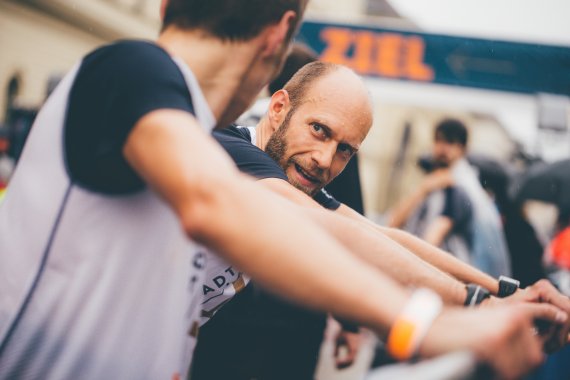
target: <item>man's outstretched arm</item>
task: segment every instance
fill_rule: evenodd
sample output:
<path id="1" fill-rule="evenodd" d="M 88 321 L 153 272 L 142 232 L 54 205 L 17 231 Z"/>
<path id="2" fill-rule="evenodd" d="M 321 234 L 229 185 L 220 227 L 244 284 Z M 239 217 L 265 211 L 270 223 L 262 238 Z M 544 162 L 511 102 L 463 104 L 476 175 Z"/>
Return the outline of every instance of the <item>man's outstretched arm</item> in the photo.
<path id="1" fill-rule="evenodd" d="M 336 212 L 325 211 L 312 199 L 283 180 L 270 178 L 259 181 L 298 205 L 304 206 L 305 212 L 325 228 L 355 254 L 401 283 L 406 285 L 428 287 L 439 293 L 442 298 L 451 304 L 462 305 L 466 297 L 465 283 L 476 283 L 496 293 L 498 289 L 497 281 L 493 278 L 447 253 L 401 230 L 380 227 L 343 204 Z M 492 299 L 490 303 L 547 302 L 566 312 L 570 312 L 570 301 L 556 290 L 552 285 L 545 282 L 540 282 L 504 300 Z M 566 323 L 557 332 L 553 330 L 547 346 L 551 350 L 557 349 L 566 344 L 570 323 Z"/>
<path id="2" fill-rule="evenodd" d="M 375 224 L 355 211 L 342 204 L 337 211 L 355 220 L 360 220 L 363 224 L 367 224 L 370 229 L 381 232 L 406 248 L 422 259 L 444 272 L 465 283 L 472 283 L 480 285 L 497 295 L 498 291 L 498 281 L 492 277 L 472 266 L 459 260 L 452 255 L 418 238 L 407 232 L 398 229 L 382 227 Z M 490 303 L 506 303 L 529 302 L 539 303 L 546 302 L 556 306 L 567 313 L 570 313 L 570 299 L 558 291 L 552 284 L 544 279 L 526 288 L 518 291 L 513 295 L 502 300 L 493 297 Z M 569 341 L 570 320 L 556 330 L 551 330 L 545 347 L 547 351 L 554 351 L 561 348 Z"/>
<path id="3" fill-rule="evenodd" d="M 269 178 L 260 180 L 259 182 L 304 208 L 304 212 L 325 229 L 355 255 L 359 257 L 369 264 L 377 268 L 405 286 L 420 287 L 428 287 L 435 291 L 449 304 L 463 305 L 466 297 L 465 285 L 459 281 L 416 256 L 403 246 L 370 226 L 368 222 L 362 223 L 367 219 L 352 211 L 359 216 L 352 215 L 347 211 L 333 212 L 323 208 L 312 199 L 286 182 L 280 179 Z M 340 208 L 348 208 L 343 204 Z"/>
<path id="4" fill-rule="evenodd" d="M 269 289 L 310 307 L 328 311 L 372 327 L 384 335 L 408 299 L 407 291 L 389 278 L 363 262 L 358 260 L 314 223 L 310 221 L 296 208 L 290 206 L 289 202 L 270 192 L 238 172 L 230 159 L 216 142 L 201 130 L 195 119 L 187 113 L 171 110 L 159 110 L 148 114 L 139 121 L 130 134 L 124 148 L 125 157 L 132 166 L 178 215 L 182 226 L 191 238 L 216 251 Z"/>
<path id="5" fill-rule="evenodd" d="M 387 236 L 402 245 L 415 255 L 439 269 L 464 283 L 474 283 L 483 286 L 494 294 L 498 293 L 498 284 L 497 280 L 474 267 L 461 261 L 443 250 L 407 232 L 394 228 L 379 226 L 360 214 L 343 204 L 339 208 L 336 212 L 367 225 L 374 230 Z"/>
<path id="6" fill-rule="evenodd" d="M 168 110 L 151 111 L 138 122 L 128 136 L 123 152 L 128 162 L 165 201 L 179 217 L 182 226 L 190 237 L 221 253 L 227 259 L 249 273 L 263 285 L 283 295 L 309 306 L 335 313 L 369 326 L 384 337 L 410 298 L 407 292 L 380 272 L 354 257 L 289 202 L 240 175 L 222 150 L 200 127 L 193 117 L 184 112 Z M 541 342 L 533 336 L 528 328 L 533 318 L 540 317 L 560 323 L 566 321 L 567 315 L 551 305 L 531 305 L 528 313 L 517 312 L 516 306 L 483 311 L 444 310 L 428 328 L 427 335 L 418 343 L 422 356 L 432 356 L 459 349 L 471 349 L 481 359 L 488 361 L 504 375 L 519 376 L 539 363 Z M 459 333 L 472 322 L 476 322 L 468 335 Z M 526 350 L 511 353 L 523 343 Z M 519 365 L 509 365 L 514 361 Z"/>

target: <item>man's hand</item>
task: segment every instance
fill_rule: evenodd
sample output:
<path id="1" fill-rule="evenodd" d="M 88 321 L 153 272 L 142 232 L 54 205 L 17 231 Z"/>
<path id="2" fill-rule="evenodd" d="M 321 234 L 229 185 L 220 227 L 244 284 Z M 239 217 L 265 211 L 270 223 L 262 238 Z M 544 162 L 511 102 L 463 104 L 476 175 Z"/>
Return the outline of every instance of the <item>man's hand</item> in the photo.
<path id="1" fill-rule="evenodd" d="M 536 334 L 533 328 L 533 320 L 547 320 L 558 324 L 567 322 L 567 316 L 556 307 L 548 304 L 528 303 L 517 304 L 498 307 L 474 309 L 447 309 L 437 318 L 420 346 L 420 355 L 428 357 L 456 350 L 465 349 L 470 350 L 475 353 L 480 360 L 490 365 L 502 379 L 515 379 L 527 373 L 542 362 L 544 355 L 541 350 L 545 339 Z"/>
<path id="2" fill-rule="evenodd" d="M 553 305 L 570 316 L 570 298 L 562 294 L 547 280 L 539 280 L 538 282 L 524 289 L 520 289 L 514 294 L 508 297 L 501 299 L 494 298 L 488 302 L 488 305 L 511 304 L 527 302 L 528 303 L 545 303 Z M 567 318 L 566 322 L 561 324 L 551 323 L 543 321 L 539 321 L 538 327 L 540 333 L 545 339 L 544 351 L 549 353 L 560 349 L 569 342 L 570 322 L 570 318 Z"/>
<path id="3" fill-rule="evenodd" d="M 336 368 L 341 369 L 347 368 L 353 364 L 359 351 L 362 341 L 362 337 L 360 333 L 355 333 L 346 331 L 341 328 L 338 333 L 335 339 L 335 346 L 334 353 Z"/>

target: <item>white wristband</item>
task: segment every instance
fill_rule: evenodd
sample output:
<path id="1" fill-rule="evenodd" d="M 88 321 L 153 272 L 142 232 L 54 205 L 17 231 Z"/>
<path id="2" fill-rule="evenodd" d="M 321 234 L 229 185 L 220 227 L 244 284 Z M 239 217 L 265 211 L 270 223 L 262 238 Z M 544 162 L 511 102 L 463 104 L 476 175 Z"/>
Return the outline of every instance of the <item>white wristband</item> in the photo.
<path id="1" fill-rule="evenodd" d="M 397 359 L 402 360 L 410 358 L 417 350 L 421 342 L 435 319 L 441 311 L 443 304 L 441 298 L 436 293 L 428 289 L 422 288 L 415 291 L 410 298 L 407 304 L 395 322 L 390 331 L 387 342 L 387 348 L 391 355 Z"/>

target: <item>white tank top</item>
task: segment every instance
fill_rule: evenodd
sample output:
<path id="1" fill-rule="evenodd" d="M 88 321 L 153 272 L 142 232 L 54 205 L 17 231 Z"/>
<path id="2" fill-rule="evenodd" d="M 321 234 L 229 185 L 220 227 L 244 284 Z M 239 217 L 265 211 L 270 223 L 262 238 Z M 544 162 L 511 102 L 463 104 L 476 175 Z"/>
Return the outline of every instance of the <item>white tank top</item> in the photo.
<path id="1" fill-rule="evenodd" d="M 62 82 L 37 117 L 22 156 L 0 209 L 0 379 L 161 379 L 185 378 L 189 367 L 197 329 L 206 256 L 205 251 L 187 238 L 173 211 L 150 190 L 124 196 L 106 196 L 83 189 L 71 183 L 64 163 L 63 129 L 69 92 L 78 71 L 78 65 Z M 210 131 L 215 121 L 193 74 L 181 61 L 175 59 L 191 92 L 197 119 Z"/>

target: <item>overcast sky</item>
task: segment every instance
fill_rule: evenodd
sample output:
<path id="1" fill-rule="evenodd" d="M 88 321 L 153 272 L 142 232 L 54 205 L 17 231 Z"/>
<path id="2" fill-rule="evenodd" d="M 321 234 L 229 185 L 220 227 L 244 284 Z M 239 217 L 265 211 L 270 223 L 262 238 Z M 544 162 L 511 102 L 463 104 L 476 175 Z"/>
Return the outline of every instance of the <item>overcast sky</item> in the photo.
<path id="1" fill-rule="evenodd" d="M 389 0 L 393 7 L 404 16 L 409 18 L 426 31 L 437 33 L 448 33 L 487 38 L 502 39 L 532 42 L 570 46 L 570 0 Z"/>

